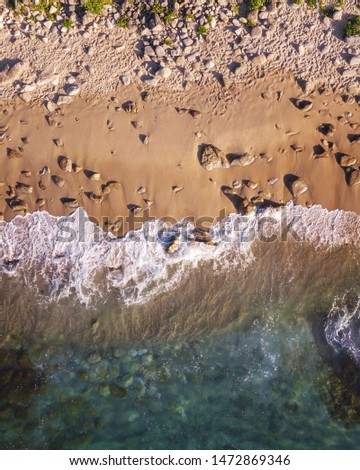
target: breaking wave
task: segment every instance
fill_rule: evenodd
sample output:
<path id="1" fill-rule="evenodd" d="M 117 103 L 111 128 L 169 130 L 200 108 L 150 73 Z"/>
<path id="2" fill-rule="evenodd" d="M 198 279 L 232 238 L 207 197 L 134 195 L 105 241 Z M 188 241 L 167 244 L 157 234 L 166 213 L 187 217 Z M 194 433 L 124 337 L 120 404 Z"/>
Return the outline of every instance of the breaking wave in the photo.
<path id="1" fill-rule="evenodd" d="M 126 304 L 143 303 L 153 296 L 177 286 L 189 273 L 201 263 L 209 263 L 217 275 L 234 265 L 239 273 L 251 265 L 255 258 L 253 249 L 254 243 L 277 243 L 289 240 L 310 244 L 321 250 L 348 245 L 358 245 L 360 237 L 360 217 L 353 213 L 339 210 L 328 211 L 318 206 L 304 208 L 290 203 L 280 210 L 270 208 L 259 210 L 247 218 L 235 213 L 211 227 L 207 236 L 200 243 L 195 226 L 183 222 L 171 227 L 164 228 L 160 221 L 145 223 L 141 229 L 131 232 L 119 239 L 103 231 L 88 220 L 85 211 L 80 208 L 69 217 L 55 217 L 43 211 L 16 217 L 10 222 L 3 223 L 0 228 L 0 275 L 23 277 L 26 284 L 36 288 L 40 294 L 54 300 L 74 295 L 87 306 L 95 300 L 105 299 L 108 292 L 113 291 Z"/>
<path id="2" fill-rule="evenodd" d="M 348 305 L 344 298 L 335 300 L 331 310 L 326 320 L 325 329 L 325 334 L 328 344 L 334 349 L 336 353 L 344 353 L 353 359 L 358 366 L 360 366 L 360 297 L 353 305 Z"/>

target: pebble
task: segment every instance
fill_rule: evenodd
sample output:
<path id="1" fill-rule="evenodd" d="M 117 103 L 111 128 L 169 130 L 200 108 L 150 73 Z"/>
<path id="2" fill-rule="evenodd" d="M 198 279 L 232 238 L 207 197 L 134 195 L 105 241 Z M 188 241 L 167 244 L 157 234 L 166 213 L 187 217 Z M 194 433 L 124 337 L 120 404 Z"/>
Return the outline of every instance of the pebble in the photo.
<path id="1" fill-rule="evenodd" d="M 19 96 L 23 101 L 27 103 L 31 101 L 32 97 L 31 93 L 27 92 L 23 92 L 25 93 L 21 93 Z"/>
<path id="2" fill-rule="evenodd" d="M 360 66 L 360 56 L 353 56 L 350 60 L 349 65 L 352 67 L 356 67 Z"/>
<path id="3" fill-rule="evenodd" d="M 56 102 L 58 106 L 60 106 L 66 104 L 70 104 L 72 101 L 72 96 L 64 95 L 59 95 Z"/>
<path id="4" fill-rule="evenodd" d="M 155 49 L 155 53 L 157 57 L 163 57 L 167 54 L 166 53 L 163 47 L 159 45 Z"/>
<path id="5" fill-rule="evenodd" d="M 340 9 L 341 10 L 336 10 L 333 14 L 332 19 L 336 21 L 340 21 L 342 18 L 342 10 Z"/>
<path id="6" fill-rule="evenodd" d="M 129 75 L 122 75 L 121 77 L 121 81 L 124 86 L 129 86 L 131 83 L 131 79 Z"/>
<path id="7" fill-rule="evenodd" d="M 165 79 L 169 78 L 172 72 L 171 72 L 170 68 L 166 67 L 164 67 L 160 69 L 156 72 L 156 77 L 157 77 Z"/>
<path id="8" fill-rule="evenodd" d="M 251 59 L 252 63 L 256 66 L 262 66 L 266 63 L 266 59 L 265 55 L 261 54 Z"/>

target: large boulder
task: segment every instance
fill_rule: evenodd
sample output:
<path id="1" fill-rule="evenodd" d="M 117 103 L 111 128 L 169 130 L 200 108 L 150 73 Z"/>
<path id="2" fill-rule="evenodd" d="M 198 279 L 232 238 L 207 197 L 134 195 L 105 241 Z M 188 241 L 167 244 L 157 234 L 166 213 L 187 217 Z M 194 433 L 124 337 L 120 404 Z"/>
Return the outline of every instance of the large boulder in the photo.
<path id="1" fill-rule="evenodd" d="M 214 146 L 209 144 L 202 149 L 200 161 L 201 165 L 208 171 L 219 168 L 229 168 L 230 164 L 225 155 L 221 150 Z"/>

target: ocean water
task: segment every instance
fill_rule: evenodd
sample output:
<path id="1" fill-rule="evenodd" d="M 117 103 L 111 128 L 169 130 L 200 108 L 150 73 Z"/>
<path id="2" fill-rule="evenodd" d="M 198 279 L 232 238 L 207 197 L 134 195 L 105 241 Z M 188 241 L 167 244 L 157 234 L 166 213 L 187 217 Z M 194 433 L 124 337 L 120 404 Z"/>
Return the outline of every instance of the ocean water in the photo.
<path id="1" fill-rule="evenodd" d="M 2 425 L 0 449 L 357 449 L 360 441 L 360 272 L 359 261 L 360 217 L 341 211 L 328 212 L 317 205 L 308 209 L 290 205 L 280 211 L 270 208 L 243 219 L 236 214 L 211 228 L 211 244 L 197 242 L 193 226 L 181 224 L 163 229 L 154 223 L 118 241 L 86 221 L 86 214 L 80 209 L 70 218 L 56 218 L 42 212 L 17 218 L 0 228 L 0 421 Z M 177 251 L 167 253 L 174 240 Z"/>

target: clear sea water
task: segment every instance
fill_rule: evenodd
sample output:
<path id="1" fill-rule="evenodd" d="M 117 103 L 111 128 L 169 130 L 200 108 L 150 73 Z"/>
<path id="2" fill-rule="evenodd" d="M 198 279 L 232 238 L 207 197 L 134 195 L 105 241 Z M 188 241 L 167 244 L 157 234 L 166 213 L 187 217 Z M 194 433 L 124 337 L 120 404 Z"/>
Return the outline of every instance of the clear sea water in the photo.
<path id="1" fill-rule="evenodd" d="M 58 272 L 50 253 L 61 249 L 52 243 L 49 226 L 43 228 L 44 221 L 27 218 L 33 233 L 43 229 L 47 236 L 29 243 L 29 225 L 25 231 L 24 220 L 16 224 L 16 244 L 10 245 L 15 233 L 2 235 L 3 263 L 1 278 L 0 399 L 0 449 L 359 449 L 360 431 L 359 250 L 354 216 L 330 215 L 320 212 L 306 223 L 326 241 L 325 232 L 332 243 L 298 242 L 252 243 L 238 259 L 239 243 L 224 251 L 208 246 L 191 266 L 186 255 L 179 255 L 178 264 L 169 263 L 166 250 L 154 250 L 146 256 L 157 264 L 167 263 L 167 279 L 155 269 L 143 269 L 141 276 L 151 276 L 140 301 L 135 281 L 139 282 L 140 254 L 132 258 L 134 284 L 109 284 L 99 257 L 96 262 L 98 271 L 85 270 L 84 252 L 77 249 L 72 265 L 84 292 L 93 295 L 92 286 L 97 285 L 96 299 L 88 303 L 78 293 L 79 286 L 65 286 L 72 283 L 71 265 Z M 350 242 L 342 234 L 346 220 L 355 231 Z M 33 248 L 41 244 L 45 258 Z M 130 253 L 121 252 L 121 263 Z M 27 250 L 18 248 L 27 241 Z M 185 247 L 186 253 L 197 247 Z M 68 247 L 67 257 L 74 254 Z"/>

